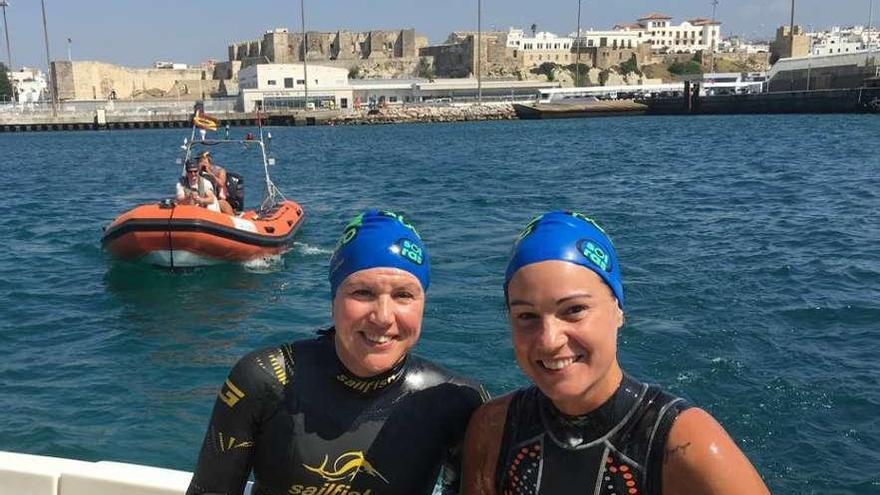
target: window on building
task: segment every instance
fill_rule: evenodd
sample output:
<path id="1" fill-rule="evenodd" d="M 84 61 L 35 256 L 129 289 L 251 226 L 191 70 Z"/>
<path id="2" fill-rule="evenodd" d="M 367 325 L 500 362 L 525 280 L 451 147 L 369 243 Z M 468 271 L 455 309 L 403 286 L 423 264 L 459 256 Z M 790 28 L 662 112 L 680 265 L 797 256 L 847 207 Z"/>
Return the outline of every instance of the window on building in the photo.
<path id="1" fill-rule="evenodd" d="M 543 49 L 543 45 L 542 43 L 538 43 L 537 45 L 537 49 Z"/>
<path id="2" fill-rule="evenodd" d="M 305 80 L 303 79 L 298 79 L 296 82 L 297 85 L 305 85 Z"/>
<path id="3" fill-rule="evenodd" d="M 394 103 L 398 102 L 398 97 L 396 96 L 389 96 L 388 99 L 389 103 Z"/>
<path id="4" fill-rule="evenodd" d="M 294 78 L 284 78 L 284 87 L 287 88 L 293 88 L 294 86 Z"/>
<path id="5" fill-rule="evenodd" d="M 267 83 L 267 85 L 272 86 L 276 85 L 276 81 L 274 80 L 268 80 Z"/>
<path id="6" fill-rule="evenodd" d="M 341 98 L 340 101 L 340 107 L 344 109 L 348 108 L 348 98 Z"/>

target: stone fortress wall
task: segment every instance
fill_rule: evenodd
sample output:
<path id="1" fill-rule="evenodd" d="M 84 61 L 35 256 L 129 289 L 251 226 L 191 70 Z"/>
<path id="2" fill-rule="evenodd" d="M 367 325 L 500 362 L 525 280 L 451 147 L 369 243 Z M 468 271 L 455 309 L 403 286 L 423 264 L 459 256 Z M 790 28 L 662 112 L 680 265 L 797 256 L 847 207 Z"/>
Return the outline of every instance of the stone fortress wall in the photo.
<path id="1" fill-rule="evenodd" d="M 243 67 L 259 63 L 294 63 L 302 61 L 304 40 L 306 44 L 305 56 L 307 61 L 350 61 L 411 58 L 418 57 L 418 49 L 427 45 L 427 39 L 417 35 L 414 29 L 391 30 L 381 30 L 361 32 L 340 31 L 332 32 L 306 32 L 305 36 L 298 32 L 290 32 L 285 29 L 275 29 L 264 34 L 262 39 L 235 43 L 228 46 L 228 61 L 241 61 Z"/>
<path id="2" fill-rule="evenodd" d="M 55 89 L 60 100 L 81 100 L 161 98 L 200 99 L 218 90 L 220 82 L 212 80 L 213 69 L 205 68 L 173 69 L 139 68 L 131 68 L 103 62 L 89 61 L 52 61 L 52 68 L 55 75 Z"/>

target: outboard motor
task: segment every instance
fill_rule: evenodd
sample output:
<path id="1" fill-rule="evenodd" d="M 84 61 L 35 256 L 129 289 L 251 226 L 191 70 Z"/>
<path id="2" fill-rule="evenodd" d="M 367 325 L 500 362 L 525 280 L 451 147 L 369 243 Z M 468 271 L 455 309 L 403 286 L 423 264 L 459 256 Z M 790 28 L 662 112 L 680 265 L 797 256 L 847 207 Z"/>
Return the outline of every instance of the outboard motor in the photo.
<path id="1" fill-rule="evenodd" d="M 226 186 L 227 190 L 227 199 L 235 212 L 240 213 L 243 211 L 245 198 L 244 191 L 244 183 L 243 178 L 240 174 L 227 172 Z"/>

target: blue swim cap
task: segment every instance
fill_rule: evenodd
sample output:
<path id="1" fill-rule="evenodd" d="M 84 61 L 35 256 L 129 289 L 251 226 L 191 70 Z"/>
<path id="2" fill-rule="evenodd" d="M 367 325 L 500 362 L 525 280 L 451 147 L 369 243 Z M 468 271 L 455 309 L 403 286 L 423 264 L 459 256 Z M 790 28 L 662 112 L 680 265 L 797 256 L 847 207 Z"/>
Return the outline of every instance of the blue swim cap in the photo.
<path id="1" fill-rule="evenodd" d="M 400 215 L 393 212 L 372 209 L 359 214 L 350 221 L 344 230 L 330 261 L 329 279 L 331 287 L 331 298 L 334 298 L 338 287 L 348 276 L 358 271 L 379 267 L 397 268 L 409 272 L 420 281 L 422 288 L 426 291 L 429 285 L 429 259 L 427 251 L 416 229 Z"/>
<path id="2" fill-rule="evenodd" d="M 567 261 L 587 268 L 597 273 L 611 289 L 616 298 L 621 309 L 625 306 L 620 267 L 612 242 L 602 228 L 591 219 L 580 213 L 564 211 L 554 211 L 538 216 L 528 223 L 519 236 L 513 248 L 513 252 L 506 270 L 504 288 L 506 294 L 509 283 L 515 272 L 526 265 L 551 260 Z"/>

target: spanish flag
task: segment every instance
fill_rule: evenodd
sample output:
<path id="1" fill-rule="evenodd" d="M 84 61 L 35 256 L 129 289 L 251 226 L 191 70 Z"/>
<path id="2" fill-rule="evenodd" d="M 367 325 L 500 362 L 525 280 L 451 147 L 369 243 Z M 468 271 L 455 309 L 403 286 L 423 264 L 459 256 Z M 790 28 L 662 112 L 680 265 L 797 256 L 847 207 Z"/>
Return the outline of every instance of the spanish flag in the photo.
<path id="1" fill-rule="evenodd" d="M 193 125 L 200 129 L 215 131 L 217 130 L 220 121 L 217 117 L 210 116 L 204 112 L 204 107 L 202 102 L 196 102 L 194 110 Z"/>

